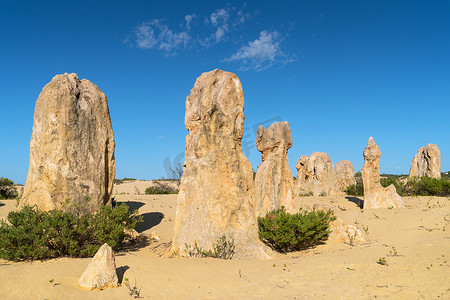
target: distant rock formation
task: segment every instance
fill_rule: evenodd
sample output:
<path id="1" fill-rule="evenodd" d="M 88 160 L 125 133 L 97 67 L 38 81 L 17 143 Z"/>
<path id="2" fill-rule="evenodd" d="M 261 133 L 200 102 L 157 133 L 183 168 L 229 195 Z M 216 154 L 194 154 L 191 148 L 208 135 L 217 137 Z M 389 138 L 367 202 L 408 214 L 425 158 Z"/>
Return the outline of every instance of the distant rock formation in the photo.
<path id="1" fill-rule="evenodd" d="M 172 253 L 185 254 L 186 245 L 193 247 L 195 243 L 204 250 L 212 249 L 214 243 L 224 234 L 229 238 L 234 239 L 235 251 L 233 258 L 258 258 L 265 259 L 270 258 L 271 251 L 259 241 L 257 230 L 257 222 L 254 204 L 251 202 L 253 177 L 251 165 L 243 153 L 241 145 L 244 122 L 244 99 L 241 84 L 237 76 L 232 73 L 217 69 L 200 75 L 186 100 L 186 108 L 185 125 L 189 132 L 186 138 L 186 151 L 184 173 L 181 180 L 174 230 Z"/>
<path id="2" fill-rule="evenodd" d="M 85 79 L 80 81 L 77 75 L 65 73 L 54 77 L 43 89 L 36 102 L 32 135 L 30 145 L 30 164 L 24 193 L 20 205 L 37 205 L 40 209 L 49 210 L 57 208 L 69 210 L 77 206 L 87 213 L 98 210 L 102 204 L 111 204 L 111 195 L 115 173 L 115 160 L 114 155 L 115 143 L 106 96 L 97 86 Z"/>
<path id="3" fill-rule="evenodd" d="M 97 289 L 102 290 L 108 288 L 116 287 L 119 285 L 118 278 L 116 270 L 115 259 L 114 253 L 112 249 L 109 245 L 105 243 L 97 252 L 90 263 L 85 271 L 80 278 L 78 284 L 82 288 L 92 290 Z"/>
<path id="4" fill-rule="evenodd" d="M 429 144 L 425 147 L 421 147 L 418 152 L 414 157 L 412 162 L 409 177 L 420 177 L 425 176 L 433 178 L 440 179 L 441 177 L 441 162 L 440 151 L 436 144 Z"/>
<path id="5" fill-rule="evenodd" d="M 14 185 L 14 186 L 16 189 L 18 197 L 21 198 L 23 196 L 24 190 L 24 186 L 22 185 Z"/>
<path id="6" fill-rule="evenodd" d="M 364 190 L 364 208 L 385 208 L 394 207 L 392 208 L 405 207 L 402 198 L 397 194 L 395 186 L 391 184 L 388 188 L 383 188 L 380 183 L 380 160 L 381 154 L 380 150 L 374 141 L 372 137 L 370 137 L 367 146 L 363 153 L 365 161 L 361 171 L 363 180 Z"/>
<path id="7" fill-rule="evenodd" d="M 356 183 L 355 174 L 353 166 L 351 162 L 347 160 L 342 160 L 337 163 L 334 170 L 335 176 L 336 185 L 336 189 L 341 193 L 343 194 L 346 189 L 351 185 L 357 184 Z"/>
<path id="8" fill-rule="evenodd" d="M 337 195 L 336 184 L 334 170 L 330 157 L 326 153 L 320 152 L 315 152 L 310 156 L 302 156 L 297 162 L 296 167 L 298 171 L 296 193 L 302 195 L 313 193 L 314 196 L 333 196 Z"/>
<path id="9" fill-rule="evenodd" d="M 257 129 L 256 140 L 257 149 L 261 152 L 262 162 L 256 173 L 254 184 L 254 199 L 257 215 L 264 215 L 270 211 L 284 206 L 288 212 L 295 213 L 294 187 L 293 175 L 289 167 L 287 155 L 288 149 L 292 147 L 292 136 L 289 124 L 286 120 L 285 122 L 277 122 L 271 125 L 266 129 L 262 125 Z"/>

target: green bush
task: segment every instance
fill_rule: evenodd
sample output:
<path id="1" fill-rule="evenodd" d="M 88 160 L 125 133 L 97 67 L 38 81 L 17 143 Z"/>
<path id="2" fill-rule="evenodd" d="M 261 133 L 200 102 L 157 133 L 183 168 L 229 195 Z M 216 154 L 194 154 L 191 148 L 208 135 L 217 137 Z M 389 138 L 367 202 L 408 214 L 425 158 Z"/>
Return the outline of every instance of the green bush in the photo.
<path id="1" fill-rule="evenodd" d="M 315 211 L 309 211 L 300 209 L 299 213 L 294 214 L 290 214 L 286 212 L 284 207 L 270 212 L 263 217 L 258 217 L 259 236 L 262 241 L 278 252 L 288 252 L 306 249 L 314 246 L 326 240 L 330 233 L 330 221 L 335 220 L 330 209 L 326 212 L 321 210 Z"/>
<path id="2" fill-rule="evenodd" d="M 14 183 L 13 181 L 9 179 L 4 177 L 0 177 L 0 199 L 13 199 L 17 197 L 18 195 L 16 188 L 14 187 Z"/>
<path id="3" fill-rule="evenodd" d="M 114 179 L 114 183 L 117 184 L 121 184 L 126 181 L 136 181 L 136 179 L 134 178 L 129 178 L 125 177 L 122 179 Z"/>
<path id="4" fill-rule="evenodd" d="M 428 196 L 450 196 L 450 180 L 444 178 L 438 179 L 427 177 L 421 177 L 419 178 L 415 178 L 409 179 L 407 184 L 405 188 L 405 192 L 407 195 Z"/>
<path id="5" fill-rule="evenodd" d="M 149 195 L 154 194 L 177 194 L 178 192 L 178 190 L 165 183 L 162 183 L 155 180 L 156 186 L 152 186 L 147 188 L 146 187 L 145 194 Z"/>
<path id="6" fill-rule="evenodd" d="M 404 175 L 382 175 L 386 177 L 380 179 L 380 183 L 383 187 L 387 187 L 392 184 L 395 186 L 397 193 L 401 196 L 450 196 L 450 181 L 448 178 L 444 177 L 440 179 L 436 179 L 428 177 L 413 178 L 409 178 L 406 183 L 402 183 L 400 180 Z M 347 195 L 358 196 L 363 196 L 364 194 L 363 184 L 356 184 L 348 187 L 345 191 Z"/>
<path id="7" fill-rule="evenodd" d="M 74 257 L 92 257 L 105 242 L 115 250 L 124 238 L 124 229 L 133 229 L 141 219 L 135 217 L 136 212 L 130 213 L 127 205 L 122 204 L 115 207 L 103 206 L 98 213 L 78 216 L 74 213 L 57 210 L 41 211 L 35 207 L 25 206 L 20 211 L 8 213 L 7 221 L 0 219 L 0 258 L 16 261 L 54 258 L 63 256 Z"/>
<path id="8" fill-rule="evenodd" d="M 200 258 L 208 257 L 224 259 L 232 259 L 233 255 L 234 255 L 235 251 L 234 239 L 228 239 L 224 233 L 217 241 L 213 243 L 213 249 L 205 251 L 195 242 L 193 246 L 186 243 L 185 244 L 186 249 L 185 250 L 189 257 L 202 257 Z"/>
<path id="9" fill-rule="evenodd" d="M 345 190 L 345 192 L 347 195 L 356 196 L 363 196 L 364 194 L 364 188 L 362 183 L 354 185 L 352 185 L 348 186 Z"/>
<path id="10" fill-rule="evenodd" d="M 405 185 L 398 181 L 399 178 L 401 178 L 397 175 L 385 175 L 386 177 L 380 179 L 380 183 L 383 187 L 387 187 L 392 184 L 394 185 L 398 194 L 402 196 L 405 194 Z"/>

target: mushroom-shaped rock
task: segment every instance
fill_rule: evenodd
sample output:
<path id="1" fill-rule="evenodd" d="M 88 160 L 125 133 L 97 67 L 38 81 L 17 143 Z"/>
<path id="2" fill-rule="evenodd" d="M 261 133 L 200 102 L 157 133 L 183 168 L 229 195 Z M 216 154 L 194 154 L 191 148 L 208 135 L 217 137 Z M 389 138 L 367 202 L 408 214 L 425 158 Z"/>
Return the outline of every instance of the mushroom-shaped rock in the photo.
<path id="1" fill-rule="evenodd" d="M 277 122 L 271 125 L 266 129 L 262 125 L 258 128 L 256 140 L 257 149 L 261 152 L 262 162 L 256 173 L 254 184 L 254 202 L 256 206 L 257 215 L 264 215 L 270 211 L 284 206 L 289 213 L 295 213 L 294 186 L 292 173 L 289 167 L 287 155 L 288 149 L 292 147 L 292 136 L 289 124 L 286 120 L 285 122 Z"/>
<path id="2" fill-rule="evenodd" d="M 401 197 L 397 193 L 394 185 L 383 188 L 380 183 L 380 163 L 381 151 L 374 141 L 374 139 L 370 136 L 367 146 L 364 151 L 363 154 L 365 162 L 361 171 L 364 188 L 364 208 L 385 208 L 394 207 L 392 208 L 404 207 L 404 203 Z"/>
<path id="3" fill-rule="evenodd" d="M 337 162 L 334 170 L 336 183 L 336 187 L 339 192 L 342 193 L 351 185 L 352 185 L 356 184 L 356 182 L 354 170 L 353 166 L 351 162 L 347 160 L 342 160 L 342 161 Z"/>
<path id="4" fill-rule="evenodd" d="M 115 259 L 114 253 L 112 249 L 109 245 L 105 243 L 97 252 L 90 263 L 85 271 L 80 278 L 78 283 L 81 288 L 87 289 L 91 290 L 98 289 L 102 290 L 108 288 L 116 287 L 119 285 L 118 278 L 116 270 Z"/>
<path id="5" fill-rule="evenodd" d="M 35 205 L 42 210 L 63 209 L 70 209 L 74 207 L 82 207 L 85 214 L 96 211 L 104 204 L 110 204 L 115 172 L 115 160 L 114 155 L 115 143 L 106 96 L 97 86 L 85 79 L 79 80 L 77 75 L 65 73 L 54 77 L 43 89 L 36 102 L 32 135 L 30 145 L 30 161 L 27 179 L 21 205 Z"/>
<path id="6" fill-rule="evenodd" d="M 186 245 L 193 247 L 195 243 L 204 250 L 212 249 L 213 245 L 224 235 L 229 239 L 234 239 L 235 251 L 233 258 L 270 258 L 271 251 L 259 241 L 255 208 L 251 200 L 252 194 L 253 173 L 251 165 L 243 153 L 241 145 L 244 122 L 244 99 L 241 84 L 237 76 L 232 73 L 217 69 L 203 74 L 198 78 L 186 101 L 185 125 L 189 132 L 186 138 L 186 150 L 184 171 L 181 181 L 179 193 L 172 248 L 172 253 L 185 254 Z"/>
<path id="7" fill-rule="evenodd" d="M 436 144 L 429 144 L 425 147 L 421 147 L 418 152 L 414 157 L 412 162 L 409 177 L 420 177 L 424 176 L 439 179 L 441 178 L 441 160 L 440 151 Z"/>
<path id="8" fill-rule="evenodd" d="M 311 193 L 315 196 L 327 195 L 328 196 L 333 196 L 337 195 L 334 169 L 328 154 L 321 152 L 315 152 L 310 156 L 301 156 L 296 165 L 298 172 L 296 193 L 302 195 Z"/>

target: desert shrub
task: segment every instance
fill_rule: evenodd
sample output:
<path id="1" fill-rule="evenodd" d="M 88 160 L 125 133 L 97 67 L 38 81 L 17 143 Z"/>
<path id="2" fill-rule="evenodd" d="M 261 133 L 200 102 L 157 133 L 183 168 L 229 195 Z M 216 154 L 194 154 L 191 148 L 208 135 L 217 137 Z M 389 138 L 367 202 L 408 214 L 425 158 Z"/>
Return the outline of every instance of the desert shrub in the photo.
<path id="1" fill-rule="evenodd" d="M 92 257 L 104 243 L 108 243 L 115 250 L 124 237 L 124 229 L 133 229 L 140 219 L 135 216 L 137 211 L 130 213 L 127 205 L 122 204 L 115 207 L 103 206 L 98 213 L 86 215 L 80 215 L 70 212 L 64 212 L 60 210 L 42 211 L 35 207 L 25 206 L 20 211 L 8 213 L 7 221 L 0 219 L 0 258 L 16 261 L 54 258 L 63 256 L 74 257 Z"/>
<path id="2" fill-rule="evenodd" d="M 335 220 L 330 209 L 326 212 L 321 210 L 313 211 L 309 211 L 300 209 L 299 213 L 293 214 L 286 213 L 284 206 L 279 209 L 267 213 L 264 217 L 258 217 L 259 236 L 262 241 L 278 252 L 288 252 L 306 249 L 314 246 L 326 240 L 330 233 L 330 222 Z"/>
<path id="3" fill-rule="evenodd" d="M 125 177 L 122 179 L 114 179 L 114 183 L 117 184 L 121 184 L 125 181 L 136 181 L 136 179 L 134 178 L 129 178 Z"/>
<path id="4" fill-rule="evenodd" d="M 364 188 L 362 183 L 359 184 L 351 185 L 346 188 L 344 192 L 348 195 L 355 196 L 363 196 L 364 194 Z"/>
<path id="5" fill-rule="evenodd" d="M 214 244 L 213 242 L 213 249 L 206 252 L 206 256 L 215 258 L 226 259 L 230 259 L 234 256 L 235 250 L 234 239 L 228 239 L 225 234 L 219 238 Z"/>
<path id="6" fill-rule="evenodd" d="M 193 257 L 210 257 L 224 259 L 232 259 L 233 255 L 234 255 L 235 251 L 234 239 L 228 239 L 224 233 L 215 243 L 214 241 L 213 245 L 212 250 L 204 250 L 195 242 L 193 246 L 185 244 L 186 249 L 185 250 L 188 256 Z"/>
<path id="7" fill-rule="evenodd" d="M 16 188 L 14 187 L 14 183 L 13 181 L 9 179 L 4 177 L 0 177 L 0 199 L 13 199 L 17 197 L 18 195 Z"/>
<path id="8" fill-rule="evenodd" d="M 387 187 L 392 184 L 394 185 L 398 194 L 402 196 L 405 194 L 405 185 L 401 183 L 398 179 L 400 178 L 400 175 L 382 175 L 387 177 L 381 178 L 380 179 L 380 183 L 383 187 Z"/>
<path id="9" fill-rule="evenodd" d="M 383 187 L 387 187 L 392 184 L 395 186 L 397 193 L 401 196 L 450 196 L 450 181 L 446 176 L 440 179 L 436 179 L 428 177 L 421 177 L 409 178 L 406 183 L 402 183 L 401 180 L 406 175 L 389 175 L 383 174 L 380 183 Z M 363 183 L 349 186 L 345 191 L 346 195 L 357 196 L 364 196 L 364 192 Z"/>
<path id="10" fill-rule="evenodd" d="M 302 197 L 313 196 L 313 192 L 311 190 L 310 192 L 304 193 L 299 193 L 298 196 Z"/>
<path id="11" fill-rule="evenodd" d="M 438 179 L 427 177 L 422 177 L 418 178 L 413 178 L 409 179 L 406 185 L 405 190 L 405 194 L 412 196 L 414 195 L 419 196 L 450 196 L 450 180 L 444 178 Z"/>
<path id="12" fill-rule="evenodd" d="M 178 193 L 178 190 L 165 183 L 162 183 L 158 181 L 154 181 L 156 184 L 156 186 L 152 186 L 147 188 L 146 187 L 145 194 L 149 195 L 152 194 L 174 194 Z"/>

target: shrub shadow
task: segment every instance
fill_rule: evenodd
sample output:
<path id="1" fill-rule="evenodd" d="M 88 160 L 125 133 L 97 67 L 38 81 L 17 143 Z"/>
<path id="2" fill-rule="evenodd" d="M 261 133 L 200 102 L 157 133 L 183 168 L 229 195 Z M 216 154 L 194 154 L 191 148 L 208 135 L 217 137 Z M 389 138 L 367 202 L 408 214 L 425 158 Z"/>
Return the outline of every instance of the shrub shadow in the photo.
<path id="1" fill-rule="evenodd" d="M 0 207 L 5 205 L 5 204 L 0 202 Z"/>
<path id="2" fill-rule="evenodd" d="M 364 205 L 364 200 L 361 199 L 356 197 L 346 196 L 345 198 L 351 202 L 355 203 L 359 208 L 363 209 Z"/>
<path id="3" fill-rule="evenodd" d="M 138 233 L 142 233 L 142 232 L 151 228 L 157 225 L 161 222 L 164 217 L 164 214 L 160 212 L 151 212 L 149 213 L 145 213 L 141 215 L 143 218 L 143 222 L 137 224 L 135 228 L 135 229 Z"/>
<path id="4" fill-rule="evenodd" d="M 134 252 L 146 247 L 150 245 L 151 241 L 145 236 L 140 235 L 133 239 L 127 240 L 126 240 L 118 246 L 116 256 L 120 256 L 124 255 L 124 252 Z"/>
<path id="5" fill-rule="evenodd" d="M 119 284 L 123 284 L 122 283 L 124 277 L 124 273 L 130 268 L 128 267 L 130 266 L 126 265 L 124 266 L 123 266 L 116 268 L 116 272 L 118 277 Z"/>
<path id="6" fill-rule="evenodd" d="M 134 201 L 128 201 L 126 202 L 119 202 L 122 203 L 126 204 L 129 208 L 129 212 L 130 210 L 131 212 L 138 209 L 146 204 L 144 202 Z"/>

